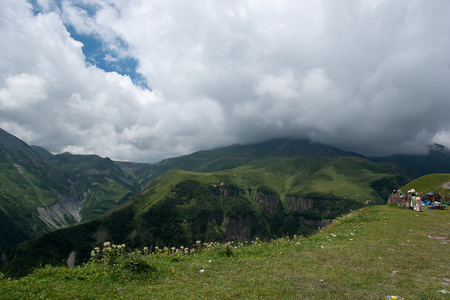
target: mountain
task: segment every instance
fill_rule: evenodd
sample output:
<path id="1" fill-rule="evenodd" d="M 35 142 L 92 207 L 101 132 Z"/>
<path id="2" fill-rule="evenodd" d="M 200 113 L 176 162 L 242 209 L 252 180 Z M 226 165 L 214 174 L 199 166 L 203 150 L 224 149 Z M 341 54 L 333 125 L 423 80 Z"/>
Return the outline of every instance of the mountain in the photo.
<path id="1" fill-rule="evenodd" d="M 91 156 L 73 155 L 68 154 L 54 155 L 41 147 L 31 146 L 0 128 L 0 250 L 60 228 L 67 227 L 83 220 L 92 219 L 106 212 L 113 207 L 128 200 L 141 189 L 138 183 L 108 158 L 101 158 L 95 155 Z"/>
<path id="2" fill-rule="evenodd" d="M 173 158 L 166 159 L 156 164 L 149 164 L 140 174 L 140 179 L 143 186 L 149 183 L 154 179 L 172 170 L 182 170 L 200 172 L 209 172 L 227 170 L 246 165 L 253 161 L 278 157 L 336 157 L 340 156 L 357 157 L 365 157 L 362 155 L 354 152 L 342 150 L 332 146 L 313 142 L 309 140 L 276 139 L 256 144 L 246 145 L 241 145 L 237 144 L 226 147 L 210 150 L 199 151 L 191 154 Z M 450 151 L 445 147 L 439 144 L 435 144 L 430 146 L 427 154 L 421 155 L 413 155 L 399 154 L 381 157 L 369 157 L 369 159 L 375 162 L 391 162 L 393 168 L 397 168 L 397 172 L 401 172 L 403 176 L 411 178 L 417 178 L 426 174 L 441 173 L 450 173 Z"/>
<path id="3" fill-rule="evenodd" d="M 65 178 L 62 172 L 49 164 L 37 154 L 25 143 L 0 128 L 0 226 L 0 250 L 18 243 L 51 231 L 55 228 L 40 218 L 39 208 L 50 207 L 58 202 L 57 195 L 66 195 L 70 194 L 70 184 Z M 67 218 L 65 221 L 67 225 L 75 223 L 74 218 Z"/>
<path id="4" fill-rule="evenodd" d="M 40 156 L 29 146 L 24 142 L 0 128 L 0 146 L 1 162 L 8 165 L 13 165 L 16 170 L 21 174 L 25 171 L 29 172 L 30 176 L 39 177 L 39 186 L 45 189 L 51 186 L 63 191 L 66 190 L 69 185 L 62 175 L 61 172 L 49 164 Z"/>
<path id="5" fill-rule="evenodd" d="M 253 161 L 278 157 L 335 157 L 340 156 L 363 157 L 361 154 L 341 150 L 332 146 L 317 143 L 307 140 L 279 139 L 274 139 L 266 142 L 248 145 L 243 145 L 237 144 L 226 147 L 210 150 L 199 151 L 191 154 L 173 158 L 166 159 L 158 163 L 150 165 L 141 176 L 144 185 L 149 183 L 154 179 L 170 171 L 177 170 L 182 170 L 200 172 L 209 172 L 227 170 L 239 167 L 247 164 Z"/>
<path id="6" fill-rule="evenodd" d="M 45 160 L 46 160 L 53 157 L 53 154 L 44 148 L 40 147 L 41 146 L 30 145 L 30 148 L 37 154 L 42 158 Z"/>
<path id="7" fill-rule="evenodd" d="M 46 159 L 50 164 L 61 170 L 69 181 L 77 184 L 80 188 L 77 190 L 82 192 L 81 199 L 82 205 L 79 206 L 80 219 L 87 220 L 97 217 L 105 213 L 112 208 L 125 202 L 142 189 L 139 183 L 110 159 L 101 157 L 97 155 L 75 155 L 68 153 L 55 155 Z"/>
<path id="8" fill-rule="evenodd" d="M 78 264 L 88 260 L 92 248 L 107 241 L 117 244 L 124 243 L 133 247 L 156 246 L 188 246 L 198 240 L 209 242 L 215 241 L 248 240 L 258 237 L 263 240 L 294 234 L 309 235 L 335 218 L 352 210 L 373 204 L 386 203 L 385 190 L 389 191 L 406 183 L 403 177 L 395 175 L 390 163 L 375 163 L 363 157 L 320 157 L 309 156 L 305 157 L 270 157 L 252 160 L 247 164 L 233 169 L 217 172 L 195 172 L 178 170 L 169 172 L 152 181 L 143 191 L 121 206 L 94 220 L 52 232 L 41 237 L 18 245 L 5 251 L 3 257 L 6 264 L 3 271 L 17 276 L 24 275 L 34 266 L 49 264 L 63 264 L 70 256 Z"/>
<path id="9" fill-rule="evenodd" d="M 210 241 L 246 240 L 256 237 L 266 239 L 295 234 L 309 235 L 332 219 L 351 210 L 368 205 L 385 203 L 391 191 L 406 184 L 410 179 L 410 171 L 388 159 L 376 162 L 359 154 L 304 140 L 279 139 L 252 145 L 235 145 L 164 160 L 156 164 L 139 164 L 124 162 L 116 162 L 94 155 L 75 155 L 68 153 L 54 155 L 40 147 L 31 147 L 9 135 L 3 144 L 16 144 L 27 149 L 32 170 L 48 167 L 47 173 L 55 172 L 60 177 L 47 176 L 51 185 L 47 192 L 51 195 L 48 205 L 38 206 L 34 202 L 24 211 L 39 212 L 39 218 L 49 230 L 60 229 L 8 249 L 3 254 L 4 268 L 9 274 L 22 275 L 35 266 L 48 264 L 60 264 L 70 258 L 78 263 L 87 261 L 91 248 L 106 241 L 138 247 L 155 245 L 166 246 L 189 245 L 197 240 Z M 17 166 L 26 165 L 26 155 L 21 154 L 22 160 L 9 161 L 8 169 L 17 170 Z M 11 147 L 6 150 L 5 157 L 17 157 Z M 17 214 L 25 214 L 21 210 L 8 208 L 6 212 L 13 211 Z M 430 166 L 428 170 L 434 170 L 437 166 Z M 62 184 L 58 193 L 57 183 Z M 22 202 L 18 193 L 17 203 Z"/>
<path id="10" fill-rule="evenodd" d="M 429 146 L 428 153 L 421 155 L 410 155 L 398 154 L 389 156 L 381 157 L 371 157 L 370 159 L 374 161 L 381 162 L 394 162 L 403 166 L 407 169 L 409 173 L 412 178 L 417 178 L 428 174 L 439 173 L 450 173 L 450 152 L 445 146 L 438 144 L 433 145 Z"/>

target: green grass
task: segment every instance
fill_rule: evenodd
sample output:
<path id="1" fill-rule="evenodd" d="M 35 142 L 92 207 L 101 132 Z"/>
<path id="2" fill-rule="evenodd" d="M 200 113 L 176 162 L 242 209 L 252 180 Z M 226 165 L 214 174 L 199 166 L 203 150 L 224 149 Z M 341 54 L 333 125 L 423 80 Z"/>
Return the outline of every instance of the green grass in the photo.
<path id="1" fill-rule="evenodd" d="M 257 242 L 234 245 L 229 244 L 198 248 L 191 255 L 169 254 L 170 249 L 157 254 L 147 255 L 133 253 L 123 254 L 113 259 L 106 257 L 100 262 L 90 263 L 73 269 L 52 267 L 38 269 L 32 274 L 18 280 L 0 279 L 0 294 L 2 299 L 35 299 L 39 298 L 54 299 L 99 299 L 121 298 L 132 299 L 212 299 L 262 299 L 382 299 L 387 295 L 397 295 L 410 299 L 449 299 L 437 290 L 450 290 L 450 253 L 448 247 L 450 226 L 448 210 L 425 210 L 421 213 L 390 206 L 373 206 L 349 214 L 336 220 L 328 227 L 311 237 L 284 238 L 268 242 Z M 197 246 L 185 245 L 191 249 Z"/>
<path id="2" fill-rule="evenodd" d="M 439 187 L 446 183 L 450 183 L 450 174 L 429 174 L 431 175 L 426 175 L 419 178 L 409 183 L 400 189 L 404 192 L 406 192 L 411 189 L 415 189 L 417 193 L 421 195 L 426 193 L 430 191 L 439 192 L 446 197 L 450 197 L 450 190 L 448 187 L 446 188 Z"/>
<path id="3" fill-rule="evenodd" d="M 341 157 L 337 158 L 331 157 L 304 157 L 302 158 L 272 158 L 261 161 L 257 160 L 248 165 L 230 170 L 213 173 L 188 173 L 192 175 L 197 174 L 199 181 L 218 183 L 222 180 L 226 180 L 243 189 L 255 189 L 262 185 L 267 186 L 278 192 L 283 200 L 284 195 L 289 194 L 305 195 L 311 192 L 329 193 L 331 192 L 337 196 L 353 198 L 363 202 L 374 197 L 370 183 L 379 179 L 393 176 L 386 174 L 388 167 L 382 164 L 376 164 L 365 159 L 350 157 Z"/>

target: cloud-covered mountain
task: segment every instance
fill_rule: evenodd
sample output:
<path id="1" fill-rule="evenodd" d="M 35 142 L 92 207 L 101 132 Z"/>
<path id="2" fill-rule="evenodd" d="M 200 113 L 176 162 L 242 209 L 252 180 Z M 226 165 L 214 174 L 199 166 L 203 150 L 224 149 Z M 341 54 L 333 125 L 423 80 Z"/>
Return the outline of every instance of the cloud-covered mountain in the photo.
<path id="1" fill-rule="evenodd" d="M 450 152 L 447 148 L 439 144 L 429 145 L 428 153 L 420 155 L 404 155 L 400 154 L 392 155 L 384 157 L 376 157 L 370 158 L 374 161 L 394 162 L 404 166 L 408 169 L 412 178 L 416 178 L 425 175 L 435 173 L 450 173 Z"/>

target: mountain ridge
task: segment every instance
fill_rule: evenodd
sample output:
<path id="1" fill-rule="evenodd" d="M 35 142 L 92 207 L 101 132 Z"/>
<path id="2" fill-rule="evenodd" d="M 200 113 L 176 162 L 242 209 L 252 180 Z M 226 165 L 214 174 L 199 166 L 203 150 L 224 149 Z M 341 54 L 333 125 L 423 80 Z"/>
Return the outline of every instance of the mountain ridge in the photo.
<path id="1" fill-rule="evenodd" d="M 128 202 L 97 219 L 53 232 L 34 240 L 23 243 L 6 251 L 4 257 L 8 260 L 6 272 L 24 272 L 39 263 L 59 264 L 70 256 L 74 257 L 77 264 L 85 262 L 89 257 L 90 249 L 107 241 L 119 244 L 124 243 L 133 247 L 141 247 L 155 245 L 171 247 L 191 244 L 198 240 L 210 242 L 214 241 L 249 240 L 256 237 L 265 240 L 287 234 L 291 235 L 296 234 L 308 235 L 343 213 L 371 204 L 384 203 L 383 197 L 374 192 L 369 182 L 377 182 L 386 178 L 394 181 L 381 182 L 382 189 L 386 186 L 388 191 L 396 187 L 396 176 L 385 172 L 390 170 L 390 165 L 374 163 L 364 158 L 354 157 L 323 158 L 317 157 L 278 158 L 278 164 L 272 163 L 259 168 L 235 169 L 220 172 L 200 173 L 178 170 L 171 171 L 151 182 L 143 191 Z M 29 258 L 32 253 L 33 259 Z"/>
<path id="2" fill-rule="evenodd" d="M 69 221 L 59 215 L 51 215 L 59 209 L 47 205 L 47 218 L 68 222 L 59 228 L 76 223 L 82 218 L 85 222 L 42 237 L 38 242 L 47 241 L 50 248 L 44 248 L 67 259 L 69 249 L 78 253 L 80 263 L 85 258 L 81 252 L 102 241 L 102 237 L 110 237 L 117 244 L 133 236 L 132 244 L 139 245 L 145 242 L 175 242 L 180 243 L 204 234 L 195 230 L 196 226 L 209 228 L 209 237 L 219 239 L 226 237 L 249 237 L 258 232 L 267 236 L 320 226 L 324 218 L 334 218 L 340 209 L 385 202 L 390 191 L 405 184 L 410 173 L 398 164 L 390 162 L 374 162 L 360 154 L 341 150 L 337 148 L 304 140 L 277 139 L 253 145 L 234 145 L 213 150 L 205 150 L 153 164 L 118 162 L 95 155 L 53 154 L 37 146 L 30 147 L 8 136 L 5 144 L 19 146 L 32 152 L 31 156 L 42 164 L 61 174 L 66 188 L 66 197 L 58 198 L 51 203 L 70 202 L 74 207 Z M 174 189 L 185 180 L 195 180 L 182 187 L 183 194 L 177 194 Z M 174 213 L 154 224 L 151 217 L 164 215 L 164 211 Z M 69 237 L 68 232 L 77 236 L 84 236 L 83 241 Z M 178 238 L 168 236 L 164 232 L 177 233 Z M 6 169 L 18 170 L 14 165 L 9 164 Z M 199 192 L 189 194 L 196 185 Z M 204 220 L 208 223 L 202 225 L 195 220 Z M 241 215 L 239 211 L 248 212 L 248 217 Z M 84 234 L 77 231 L 81 228 L 85 228 Z M 204 201 L 203 205 L 197 206 L 199 200 Z M 202 212 L 207 215 L 198 215 L 197 211 Z M 85 236 L 88 231 L 93 236 Z M 213 203 L 209 199 L 217 199 Z"/>
<path id="3" fill-rule="evenodd" d="M 130 199 L 132 195 L 140 191 L 140 186 L 133 180 L 128 180 L 128 175 L 109 159 L 105 159 L 98 156 L 73 156 L 73 164 L 84 161 L 90 169 L 76 168 L 69 163 L 69 167 L 65 169 L 60 161 L 64 155 L 54 155 L 43 148 L 35 146 L 29 146 L 21 140 L 0 128 L 0 201 L 2 225 L 0 229 L 0 250 L 60 228 L 67 227 L 83 220 L 93 218 L 104 213 L 113 207 Z M 100 197 L 103 199 L 100 204 L 95 201 Z M 83 206 L 88 208 L 83 210 Z"/>
<path id="4" fill-rule="evenodd" d="M 146 180 L 144 181 L 147 185 L 152 180 L 171 170 L 182 170 L 200 172 L 222 171 L 242 166 L 256 159 L 275 157 L 331 156 L 331 157 L 342 156 L 364 157 L 363 155 L 353 152 L 341 150 L 335 147 L 313 142 L 309 140 L 297 140 L 285 138 L 279 138 L 255 144 L 237 144 L 210 150 L 203 150 L 178 157 L 165 159 L 157 163 L 149 165 L 145 173 Z"/>
<path id="5" fill-rule="evenodd" d="M 409 171 L 411 178 L 417 178 L 428 174 L 437 173 L 450 173 L 450 150 L 444 146 L 436 143 L 429 146 L 427 154 L 412 154 L 408 155 L 402 154 L 398 154 L 382 157 L 370 157 L 371 160 L 378 162 L 394 162 L 406 167 Z"/>

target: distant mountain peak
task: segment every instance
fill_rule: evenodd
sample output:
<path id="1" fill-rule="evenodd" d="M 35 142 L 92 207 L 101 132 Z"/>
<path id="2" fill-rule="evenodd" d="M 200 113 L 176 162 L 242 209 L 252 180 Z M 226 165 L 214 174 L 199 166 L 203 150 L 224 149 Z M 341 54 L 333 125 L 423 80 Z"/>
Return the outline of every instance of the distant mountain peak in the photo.
<path id="1" fill-rule="evenodd" d="M 24 142 L 13 135 L 9 133 L 1 128 L 0 129 L 0 144 L 4 145 L 5 147 L 14 148 L 22 148 L 27 147 L 28 149 L 28 145 Z"/>
<path id="2" fill-rule="evenodd" d="M 437 143 L 433 143 L 435 144 L 429 146 L 429 152 L 435 151 L 436 152 L 448 153 L 449 151 L 445 146 Z"/>
<path id="3" fill-rule="evenodd" d="M 277 156 L 288 157 L 313 156 L 355 156 L 362 157 L 362 155 L 354 152 L 345 151 L 335 147 L 326 144 L 315 142 L 309 139 L 276 138 L 268 141 L 249 145 L 239 145 L 242 150 L 246 149 L 248 154 L 263 157 Z"/>

